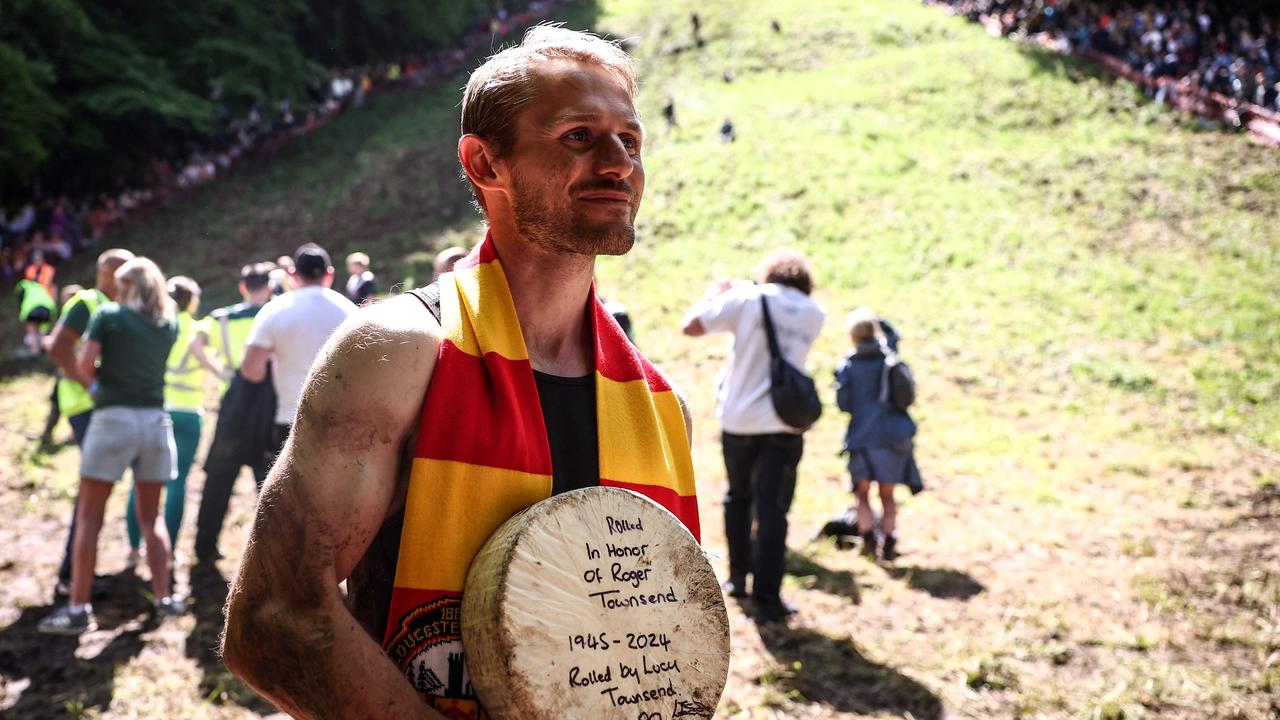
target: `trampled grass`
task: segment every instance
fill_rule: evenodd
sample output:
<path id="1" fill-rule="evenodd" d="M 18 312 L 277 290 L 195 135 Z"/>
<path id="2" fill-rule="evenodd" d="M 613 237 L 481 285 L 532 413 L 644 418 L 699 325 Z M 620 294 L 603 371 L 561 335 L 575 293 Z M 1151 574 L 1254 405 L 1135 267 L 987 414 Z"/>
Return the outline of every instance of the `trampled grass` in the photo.
<path id="1" fill-rule="evenodd" d="M 681 338 L 678 319 L 714 278 L 747 276 L 764 252 L 796 246 L 813 258 L 828 323 L 810 364 L 828 395 L 830 372 L 848 345 L 840 319 L 858 304 L 876 308 L 902 331 L 904 353 L 920 381 L 918 453 L 931 491 L 907 501 L 902 518 L 905 557 L 885 569 L 807 538 L 848 503 L 839 443 L 844 421 L 832 407 L 809 436 L 793 518 L 787 593 L 803 607 L 791 630 L 758 632 L 735 608 L 733 672 L 720 714 L 727 717 L 1270 717 L 1280 688 L 1280 561 L 1274 546 L 1280 474 L 1280 155 L 1165 111 L 1078 61 L 989 37 L 977 26 L 906 0 L 646 2 L 617 0 L 574 9 L 572 18 L 627 40 L 641 66 L 648 183 L 634 252 L 599 263 L 600 288 L 630 306 L 639 345 L 683 387 L 695 408 L 695 459 L 709 550 L 721 554 L 718 493 L 724 489 L 712 392 L 727 340 Z M 337 255 L 365 249 L 386 278 L 424 280 L 434 250 L 479 237 L 453 158 L 459 80 L 437 89 L 382 97 L 260 163 L 148 215 L 111 238 L 209 285 L 207 307 L 227 298 L 231 267 L 316 239 Z M 165 715 L 240 717 L 265 707 L 224 672 L 190 663 L 192 641 L 159 633 L 100 687 L 63 682 L 48 697 L 87 704 L 89 714 L 121 718 L 162 704 Z M 4 414 L 5 452 L 26 464 L 3 483 L 36 490 L 17 527 L 56 527 L 68 500 L 43 489 L 74 466 L 71 449 L 36 458 L 15 434 L 38 413 Z M 6 381 L 5 395 L 39 404 L 45 381 L 26 376 Z M 5 573 L 51 576 L 51 557 L 11 560 Z M 10 705 L 28 710 L 34 688 L 5 691 Z M 659 108 L 673 97 L 679 128 L 666 129 Z M 698 10 L 706 45 L 694 45 L 687 17 Z M 738 140 L 722 144 L 717 129 L 730 116 Z M 46 602 L 34 582 L 18 604 Z M 6 688 L 24 677 L 5 661 Z M 178 659 L 174 671 L 160 670 L 168 652 Z"/>

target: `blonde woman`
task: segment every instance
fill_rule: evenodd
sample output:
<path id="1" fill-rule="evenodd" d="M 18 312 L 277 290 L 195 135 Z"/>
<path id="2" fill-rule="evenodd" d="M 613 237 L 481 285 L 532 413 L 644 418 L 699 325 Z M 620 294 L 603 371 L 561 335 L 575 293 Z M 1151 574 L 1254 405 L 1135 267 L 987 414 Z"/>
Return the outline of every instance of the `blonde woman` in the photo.
<path id="1" fill-rule="evenodd" d="M 164 407 L 165 363 L 178 334 L 175 313 L 162 272 L 151 260 L 139 256 L 123 264 L 115 273 L 119 302 L 104 304 L 91 318 L 72 378 L 94 392 L 96 407 L 83 444 L 77 523 L 73 548 L 70 602 L 41 621 L 40 632 L 76 635 L 96 628 L 89 599 L 97 558 L 97 544 L 107 501 L 115 483 L 121 480 L 126 468 L 131 468 L 136 491 L 136 508 L 147 546 L 147 556 L 158 613 L 181 612 L 182 604 L 169 595 L 171 548 L 158 508 L 164 484 L 174 476 L 176 452 L 171 420 Z"/>
<path id="2" fill-rule="evenodd" d="M 184 516 L 187 478 L 198 448 L 203 425 L 204 388 L 207 374 L 218 374 L 219 369 L 209 358 L 205 350 L 209 343 L 210 331 L 209 318 L 196 320 L 202 290 L 195 280 L 183 275 L 168 279 L 168 292 L 175 305 L 178 336 L 169 354 L 165 390 L 165 402 L 172 424 L 176 449 L 176 476 L 166 487 L 163 513 L 171 548 L 176 549 L 178 533 Z M 130 550 L 128 565 L 133 568 L 139 560 L 142 534 L 136 513 L 136 484 L 126 511 L 127 534 Z"/>

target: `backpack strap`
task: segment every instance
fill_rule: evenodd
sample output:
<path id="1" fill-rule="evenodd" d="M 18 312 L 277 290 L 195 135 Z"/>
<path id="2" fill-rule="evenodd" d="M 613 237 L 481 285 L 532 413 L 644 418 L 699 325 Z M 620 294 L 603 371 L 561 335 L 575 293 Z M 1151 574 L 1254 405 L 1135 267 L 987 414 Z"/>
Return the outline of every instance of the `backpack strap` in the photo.
<path id="1" fill-rule="evenodd" d="M 420 301 L 437 321 L 441 322 L 440 293 L 438 283 L 434 282 L 424 288 L 419 288 L 408 291 L 407 294 L 411 295 Z"/>
<path id="2" fill-rule="evenodd" d="M 766 335 L 771 356 L 775 358 L 781 357 L 781 353 L 765 296 L 762 291 L 760 298 Z"/>

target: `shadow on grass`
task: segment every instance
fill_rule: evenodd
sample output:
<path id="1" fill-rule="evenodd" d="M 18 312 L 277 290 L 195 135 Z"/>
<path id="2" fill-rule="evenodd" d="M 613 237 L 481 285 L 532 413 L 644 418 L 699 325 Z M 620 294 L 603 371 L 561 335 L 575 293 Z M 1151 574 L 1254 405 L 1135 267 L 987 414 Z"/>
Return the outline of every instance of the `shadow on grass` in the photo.
<path id="1" fill-rule="evenodd" d="M 200 695 L 211 702 L 232 703 L 261 715 L 271 715 L 278 710 L 229 672 L 223 663 L 219 651 L 220 639 L 224 626 L 223 611 L 228 594 L 228 581 L 213 564 L 198 564 L 191 569 L 190 585 L 191 612 L 197 621 L 185 644 L 185 654 L 196 661 L 202 672 L 199 688 Z"/>
<path id="2" fill-rule="evenodd" d="M 845 570 L 832 570 L 820 564 L 811 557 L 801 553 L 789 551 L 786 558 L 785 572 L 799 580 L 801 585 L 810 590 L 816 590 L 849 598 L 852 604 L 860 604 L 861 600 L 860 594 L 854 574 Z"/>
<path id="3" fill-rule="evenodd" d="M 0 630 L 0 672 L 11 687 L 24 680 L 30 683 L 4 717 L 38 720 L 76 716 L 95 710 L 106 711 L 112 703 L 116 670 L 139 654 L 145 645 L 143 635 L 155 627 L 144 585 L 132 572 L 100 578 L 94 585 L 94 606 L 98 630 L 83 637 L 68 637 L 40 634 L 37 629 L 38 623 L 58 606 L 26 607 L 15 622 Z M 104 633 L 116 633 L 100 650 L 93 651 Z M 76 650 L 83 645 L 92 654 L 86 658 L 76 657 Z"/>
<path id="4" fill-rule="evenodd" d="M 759 627 L 763 643 L 785 669 L 775 674 L 763 676 L 758 682 L 768 683 L 795 702 L 825 705 L 839 712 L 878 715 L 884 713 L 902 716 L 908 713 L 918 720 L 938 720 L 944 714 L 941 700 L 922 684 L 890 667 L 866 659 L 850 638 L 835 639 L 806 628 L 788 628 L 780 624 Z"/>
<path id="5" fill-rule="evenodd" d="M 926 568 L 908 566 L 887 568 L 888 574 L 895 579 L 904 581 L 911 588 L 925 592 L 936 598 L 966 600 L 984 591 L 985 587 L 969 575 L 961 571 L 942 568 Z"/>
<path id="6" fill-rule="evenodd" d="M 1062 53 L 1032 44 L 1022 43 L 1015 43 L 1015 46 L 1022 57 L 1029 62 L 1038 74 L 1047 74 L 1067 78 L 1073 82 L 1078 83 L 1087 79 L 1096 79 L 1109 84 L 1117 82 L 1119 78 L 1088 58 Z"/>

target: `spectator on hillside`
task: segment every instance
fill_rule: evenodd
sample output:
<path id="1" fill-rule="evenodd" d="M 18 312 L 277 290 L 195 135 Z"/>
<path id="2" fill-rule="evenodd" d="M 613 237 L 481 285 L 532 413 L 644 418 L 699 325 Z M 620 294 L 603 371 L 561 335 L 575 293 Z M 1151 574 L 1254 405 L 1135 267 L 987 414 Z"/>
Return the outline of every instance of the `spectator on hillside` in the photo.
<path id="1" fill-rule="evenodd" d="M 27 280 L 37 283 L 45 288 L 46 292 L 53 298 L 57 293 L 55 282 L 56 270 L 53 265 L 45 261 L 45 255 L 42 249 L 33 249 L 30 254 L 28 263 L 23 272 L 23 277 Z M 37 237 L 42 234 L 36 233 Z"/>
<path id="2" fill-rule="evenodd" d="M 210 314 L 213 343 L 224 363 L 223 376 L 229 378 L 221 399 L 215 432 L 204 463 L 205 481 L 197 521 L 195 547 L 197 562 L 205 565 L 223 556 L 217 545 L 235 481 L 242 467 L 250 467 L 259 491 L 266 478 L 269 454 L 268 439 L 273 434 L 276 400 L 271 381 L 249 382 L 238 372 L 246 352 L 249 334 L 256 316 L 272 297 L 270 275 L 276 265 L 265 262 L 245 266 L 241 269 L 239 288 L 242 302 L 215 310 Z"/>
<path id="3" fill-rule="evenodd" d="M 468 252 L 464 247 L 452 246 L 441 251 L 436 255 L 434 263 L 434 276 L 437 280 L 442 274 L 452 271 L 455 264 L 466 256 Z"/>
<path id="4" fill-rule="evenodd" d="M 164 406 L 165 363 L 178 331 L 161 270 L 147 258 L 135 258 L 123 264 L 115 274 L 121 302 L 104 304 L 94 315 L 69 376 L 84 387 L 96 389 L 97 408 L 84 440 L 72 574 L 70 602 L 40 621 L 38 628 L 43 633 L 77 635 L 96 628 L 89 598 L 96 565 L 98 540 L 108 498 L 115 483 L 131 468 L 137 497 L 137 511 L 147 543 L 147 555 L 157 614 L 182 613 L 184 604 L 170 594 L 171 549 L 158 508 L 164 483 L 174 475 L 174 437 Z"/>
<path id="5" fill-rule="evenodd" d="M 370 261 L 368 255 L 362 252 L 356 252 L 348 255 L 346 259 L 346 267 L 349 276 L 345 288 L 345 295 L 353 304 L 360 306 L 375 298 L 377 291 L 377 285 L 375 277 L 370 269 Z"/>
<path id="6" fill-rule="evenodd" d="M 295 290 L 273 300 L 257 314 L 250 332 L 241 373 L 248 382 L 261 382 L 268 376 L 268 360 L 271 360 L 271 376 L 277 399 L 274 429 L 270 444 L 274 455 L 283 446 L 296 416 L 301 391 L 311 365 L 325 342 L 342 321 L 355 311 L 355 305 L 331 288 L 335 276 L 328 252 L 312 242 L 299 247 L 292 258 L 293 268 L 289 276 Z"/>
<path id="7" fill-rule="evenodd" d="M 203 424 L 206 373 L 218 374 L 219 369 L 209 358 L 206 352 L 210 339 L 208 319 L 196 320 L 201 292 L 199 284 L 189 277 L 177 276 L 169 280 L 167 290 L 176 310 L 177 338 L 168 356 L 165 376 L 164 403 L 170 419 L 175 443 L 176 459 L 175 474 L 165 487 L 164 518 L 171 546 L 175 549 L 185 509 L 186 481 L 200 441 Z M 126 508 L 126 522 L 130 551 L 128 565 L 137 565 L 142 535 L 137 518 L 135 497 L 136 485 Z"/>
<path id="8" fill-rule="evenodd" d="M 1186 91 L 1211 90 L 1236 100 L 1252 102 L 1272 110 L 1280 100 L 1274 86 L 1280 79 L 1280 33 L 1274 17 L 1237 15 L 1224 6 L 1167 2 L 1120 6 L 1083 0 L 941 0 L 958 12 L 996 27 L 1005 35 L 1022 34 L 1043 38 L 1048 45 L 1065 50 L 1090 50 L 1114 57 L 1152 81 L 1162 81 L 1158 96 L 1175 100 L 1186 93 L 1177 87 L 1186 80 Z"/>
<path id="9" fill-rule="evenodd" d="M 33 357 L 44 353 L 43 336 L 48 330 L 56 315 L 56 306 L 53 296 L 43 284 L 24 278 L 18 282 L 15 291 L 19 300 L 19 321 L 24 327 L 24 349 Z"/>
<path id="10" fill-rule="evenodd" d="M 880 540 L 869 496 L 872 482 L 877 484 L 883 512 L 879 523 L 884 542 L 880 551 L 884 561 L 893 561 L 897 555 L 896 507 L 894 492 L 897 485 L 906 485 L 914 494 L 923 490 L 923 482 L 914 457 L 913 442 L 917 427 L 907 412 L 892 403 L 886 361 L 895 354 L 884 326 L 875 313 L 866 308 L 859 308 L 848 316 L 846 322 L 854 348 L 835 372 L 837 402 L 840 409 L 852 415 L 844 440 L 844 450 L 848 455 L 848 466 L 856 499 L 856 530 L 863 540 L 862 553 L 875 559 Z"/>
<path id="11" fill-rule="evenodd" d="M 28 202 L 20 209 L 15 217 L 8 223 L 8 230 L 11 235 L 19 237 L 24 236 L 31 230 L 36 223 L 36 211 L 35 207 L 32 203 Z"/>
<path id="12" fill-rule="evenodd" d="M 767 302 L 782 355 L 795 367 L 803 369 L 809 351 L 820 332 L 826 314 L 810 297 L 814 281 L 806 258 L 798 252 L 783 250 L 769 255 L 759 268 L 759 284 L 720 282 L 686 314 L 683 332 L 690 337 L 725 331 L 733 334 L 733 352 L 719 383 L 717 402 L 729 489 L 725 498 L 724 513 L 730 568 L 725 590 L 733 597 L 747 596 L 747 575 L 753 576 L 752 594 L 757 622 L 777 622 L 795 611 L 780 595 L 786 548 L 787 516 L 795 488 L 797 469 L 804 448 L 803 431 L 786 425 L 779 417 L 770 398 L 770 351 L 764 324 L 763 304 Z"/>
<path id="13" fill-rule="evenodd" d="M 722 143 L 733 143 L 736 139 L 736 131 L 732 119 L 726 115 L 719 132 L 719 137 Z"/>

